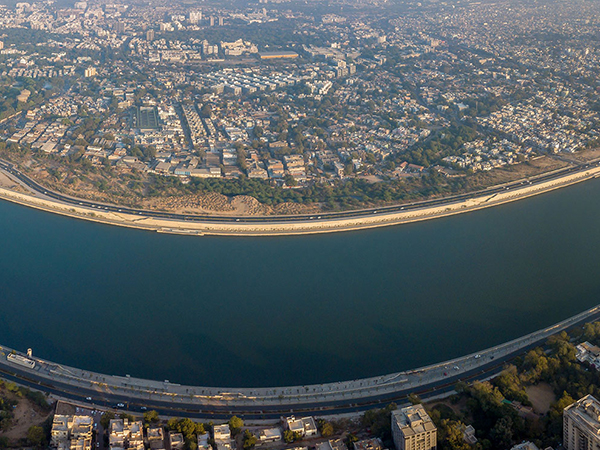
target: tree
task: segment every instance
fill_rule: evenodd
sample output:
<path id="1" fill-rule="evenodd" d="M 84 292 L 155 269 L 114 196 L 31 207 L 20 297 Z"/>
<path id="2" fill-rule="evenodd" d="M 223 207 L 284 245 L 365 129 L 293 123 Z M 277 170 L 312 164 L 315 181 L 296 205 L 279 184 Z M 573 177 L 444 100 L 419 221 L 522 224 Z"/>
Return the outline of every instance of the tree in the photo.
<path id="1" fill-rule="evenodd" d="M 514 433 L 513 426 L 513 420 L 509 417 L 501 417 L 496 423 L 490 432 L 490 436 L 493 442 L 495 442 L 498 448 L 510 448 L 511 446 Z"/>
<path id="2" fill-rule="evenodd" d="M 144 413 L 143 418 L 144 422 L 146 425 L 158 423 L 159 419 L 158 412 L 154 410 L 152 410 Z"/>
<path id="3" fill-rule="evenodd" d="M 294 432 L 290 430 L 284 430 L 283 436 L 284 442 L 288 443 L 292 443 L 296 441 L 301 440 L 303 437 L 301 433 L 296 431 Z"/>
<path id="4" fill-rule="evenodd" d="M 445 419 L 441 421 L 440 434 L 440 442 L 442 443 L 441 448 L 452 450 L 469 450 L 470 446 L 464 441 L 462 428 L 464 425 L 460 422 Z"/>
<path id="5" fill-rule="evenodd" d="M 322 424 L 321 429 L 321 433 L 323 437 L 329 437 L 333 435 L 334 431 L 333 426 L 330 422 L 326 421 Z"/>
<path id="6" fill-rule="evenodd" d="M 46 446 L 46 437 L 43 428 L 39 426 L 31 426 L 27 432 L 27 440 L 29 444 L 33 446 L 38 448 L 42 448 Z"/>
<path id="7" fill-rule="evenodd" d="M 244 423 L 242 419 L 236 416 L 233 416 L 229 421 L 228 423 L 232 434 L 236 435 L 240 432 L 242 427 L 243 427 Z"/>
<path id="8" fill-rule="evenodd" d="M 421 404 L 422 402 L 422 401 L 419 397 L 419 396 L 413 393 L 412 393 L 408 395 L 408 400 L 414 405 Z"/>
<path id="9" fill-rule="evenodd" d="M 110 411 L 108 411 L 103 414 L 101 420 L 100 418 L 100 422 L 101 426 L 105 429 L 108 429 L 110 425 L 110 420 L 114 419 L 115 417 L 114 413 Z"/>
<path id="10" fill-rule="evenodd" d="M 257 437 L 252 433 L 248 430 L 246 429 L 244 434 L 243 443 L 243 448 L 247 450 L 254 448 L 257 442 Z"/>

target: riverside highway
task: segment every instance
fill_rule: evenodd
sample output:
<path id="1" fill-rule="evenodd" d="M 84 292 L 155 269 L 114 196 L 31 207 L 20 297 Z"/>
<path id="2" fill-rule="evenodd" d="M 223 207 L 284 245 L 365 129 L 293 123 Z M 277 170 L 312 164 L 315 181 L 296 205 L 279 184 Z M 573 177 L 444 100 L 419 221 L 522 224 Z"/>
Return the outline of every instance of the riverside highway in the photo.
<path id="1" fill-rule="evenodd" d="M 25 355 L 7 347 L 0 347 L 0 377 L 17 382 L 23 385 L 83 404 L 101 408 L 113 408 L 122 403 L 125 410 L 140 412 L 146 409 L 155 409 L 162 415 L 221 420 L 225 420 L 235 414 L 246 419 L 278 419 L 281 415 L 294 414 L 319 415 L 350 413 L 381 406 L 391 402 L 405 402 L 408 394 L 415 393 L 424 399 L 450 392 L 458 381 L 471 381 L 487 379 L 499 373 L 507 362 L 526 351 L 544 343 L 547 338 L 562 331 L 600 318 L 600 305 L 554 325 L 506 343 L 463 357 L 418 369 L 370 378 L 315 385 L 260 388 L 222 388 L 178 385 L 167 380 L 163 382 L 96 373 L 62 365 L 34 357 L 29 358 Z M 32 368 L 12 361 L 6 357 L 13 352 L 36 364 Z"/>
<path id="2" fill-rule="evenodd" d="M 406 204 L 356 210 L 308 215 L 254 216 L 238 216 L 182 214 L 131 208 L 107 204 L 71 197 L 45 188 L 16 168 L 14 164 L 0 160 L 0 169 L 18 180 L 34 192 L 40 195 L 67 205 L 88 208 L 92 211 L 97 210 L 116 213 L 123 213 L 161 219 L 189 222 L 212 223 L 270 223 L 321 222 L 342 219 L 366 217 L 421 209 L 446 205 L 478 197 L 497 194 L 513 189 L 519 188 L 526 184 L 535 185 L 577 173 L 586 171 L 591 165 L 600 166 L 600 162 L 591 162 L 561 169 L 554 172 L 533 177 L 525 181 L 521 180 L 477 191 L 436 199 L 422 201 Z"/>

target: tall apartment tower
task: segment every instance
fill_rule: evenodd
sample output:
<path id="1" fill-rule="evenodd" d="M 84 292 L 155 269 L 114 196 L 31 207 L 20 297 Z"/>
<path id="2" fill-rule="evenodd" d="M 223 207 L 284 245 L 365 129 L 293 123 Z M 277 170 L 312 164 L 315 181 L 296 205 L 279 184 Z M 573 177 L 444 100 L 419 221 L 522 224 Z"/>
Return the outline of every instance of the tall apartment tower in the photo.
<path id="1" fill-rule="evenodd" d="M 198 24 L 202 19 L 202 12 L 200 11 L 191 11 L 189 14 L 189 20 L 191 24 Z"/>
<path id="2" fill-rule="evenodd" d="M 437 430 L 435 426 L 422 405 L 416 405 L 399 410 L 393 411 L 391 421 L 392 431 L 394 443 L 397 450 L 437 450 Z"/>
<path id="3" fill-rule="evenodd" d="M 151 29 L 146 32 L 146 40 L 149 42 L 153 41 L 155 37 L 155 33 L 153 29 Z"/>
<path id="4" fill-rule="evenodd" d="M 600 402 L 590 395 L 588 395 L 564 409 L 563 416 L 563 444 L 566 450 L 592 450 L 600 447 Z"/>

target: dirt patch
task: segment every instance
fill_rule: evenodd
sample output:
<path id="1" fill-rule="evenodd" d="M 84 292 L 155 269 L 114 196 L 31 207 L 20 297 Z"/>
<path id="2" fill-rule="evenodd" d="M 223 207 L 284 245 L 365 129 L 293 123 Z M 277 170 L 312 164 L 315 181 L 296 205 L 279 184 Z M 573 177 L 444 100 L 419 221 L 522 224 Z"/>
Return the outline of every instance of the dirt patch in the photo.
<path id="1" fill-rule="evenodd" d="M 579 151 L 573 154 L 568 155 L 571 159 L 584 162 L 585 161 L 594 160 L 600 158 L 600 149 L 589 149 L 591 150 L 587 150 Z"/>
<path id="2" fill-rule="evenodd" d="M 43 410 L 35 404 L 26 398 L 23 398 L 3 387 L 0 390 L 0 397 L 19 402 L 13 410 L 13 416 L 11 420 L 11 426 L 6 430 L 0 433 L 0 436 L 8 438 L 12 445 L 18 444 L 20 440 L 26 438 L 27 432 L 31 426 L 41 426 L 52 414 L 53 409 Z"/>
<path id="3" fill-rule="evenodd" d="M 477 173 L 474 178 L 475 182 L 484 185 L 492 185 L 501 184 L 533 176 L 567 167 L 569 163 L 558 159 L 546 156 L 543 156 L 524 163 L 506 167 L 499 168 L 485 173 Z"/>
<path id="4" fill-rule="evenodd" d="M 525 388 L 527 395 L 533 406 L 534 411 L 538 414 L 542 415 L 547 413 L 550 408 L 550 405 L 556 401 L 556 397 L 550 385 L 546 383 L 540 383 L 537 385 L 529 386 Z"/>
<path id="5" fill-rule="evenodd" d="M 217 193 L 208 193 L 204 194 L 173 196 L 149 199 L 143 202 L 143 207 L 146 208 L 186 214 L 213 213 L 219 213 L 225 215 L 246 215 L 250 216 L 280 214 L 294 214 L 311 213 L 318 210 L 318 206 L 308 206 L 296 203 L 283 203 L 272 207 L 261 203 L 253 197 L 244 195 L 240 195 L 230 198 L 224 195 Z"/>
<path id="6" fill-rule="evenodd" d="M 29 192 L 25 189 L 19 184 L 15 182 L 3 173 L 0 173 L 0 187 L 12 190 L 18 192 Z"/>

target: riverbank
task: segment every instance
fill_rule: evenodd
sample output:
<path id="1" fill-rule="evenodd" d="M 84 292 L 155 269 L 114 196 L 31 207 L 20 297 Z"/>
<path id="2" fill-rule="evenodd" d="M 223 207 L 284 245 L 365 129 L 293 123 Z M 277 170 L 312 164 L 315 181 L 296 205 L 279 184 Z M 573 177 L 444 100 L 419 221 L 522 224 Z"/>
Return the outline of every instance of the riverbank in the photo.
<path id="1" fill-rule="evenodd" d="M 600 166 L 594 165 L 567 174 L 533 183 L 526 182 L 489 193 L 474 196 L 458 201 L 451 201 L 433 206 L 427 206 L 389 212 L 373 210 L 371 214 L 349 213 L 341 218 L 326 218 L 322 219 L 318 216 L 299 220 L 288 221 L 275 217 L 265 217 L 263 221 L 203 220 L 194 218 L 193 221 L 154 217 L 142 211 L 136 213 L 104 210 L 103 205 L 99 204 L 94 208 L 58 201 L 38 192 L 26 193 L 0 187 L 0 199 L 45 211 L 71 217 L 100 223 L 163 233 L 190 235 L 256 236 L 295 235 L 351 231 L 410 223 L 449 216 L 501 205 L 568 186 L 597 177 L 600 173 Z"/>
<path id="2" fill-rule="evenodd" d="M 250 418 L 267 418 L 302 410 L 307 413 L 332 414 L 367 409 L 383 402 L 395 401 L 412 393 L 428 396 L 436 395 L 452 390 L 455 382 L 485 379 L 502 371 L 505 362 L 525 351 L 541 344 L 552 335 L 597 319 L 600 311 L 600 306 L 596 306 L 563 321 L 519 338 L 472 354 L 420 368 L 381 376 L 315 385 L 258 388 L 234 388 L 193 386 L 135 378 L 128 375 L 124 377 L 88 371 L 51 362 L 4 346 L 0 347 L 0 375 L 27 385 L 33 382 L 35 388 L 53 394 L 103 407 L 110 407 L 116 403 L 132 411 L 140 411 L 142 407 L 155 409 L 165 415 L 176 415 L 183 410 L 189 416 L 211 418 L 229 417 L 233 414 Z"/>

